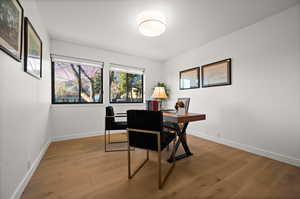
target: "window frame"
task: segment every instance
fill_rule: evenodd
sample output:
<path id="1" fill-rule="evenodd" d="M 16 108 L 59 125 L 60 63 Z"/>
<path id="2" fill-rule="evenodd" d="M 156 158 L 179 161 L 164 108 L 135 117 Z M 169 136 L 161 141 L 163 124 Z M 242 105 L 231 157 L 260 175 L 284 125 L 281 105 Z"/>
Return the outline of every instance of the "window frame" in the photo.
<path id="1" fill-rule="evenodd" d="M 144 77 L 145 73 L 141 74 L 142 76 L 142 101 L 140 102 L 131 102 L 127 101 L 123 102 L 112 102 L 111 95 L 111 87 L 110 72 L 112 71 L 119 72 L 114 70 L 109 70 L 109 103 L 112 104 L 143 104 L 144 102 Z M 128 74 L 133 74 L 135 73 L 123 72 L 126 73 L 126 96 L 128 93 Z M 128 100 L 128 96 L 127 95 L 126 100 Z"/>
<path id="2" fill-rule="evenodd" d="M 100 62 L 102 63 L 102 67 L 98 67 L 101 68 L 101 95 L 101 101 L 99 102 L 81 102 L 81 97 L 80 93 L 82 92 L 81 89 L 82 88 L 81 83 L 81 75 L 79 75 L 80 79 L 78 87 L 79 91 L 78 95 L 79 97 L 79 102 L 55 102 L 55 61 L 52 60 L 52 57 L 51 59 L 51 104 L 58 105 L 64 105 L 71 104 L 71 105 L 78 104 L 80 105 L 85 104 L 103 104 L 104 102 L 103 98 L 104 94 L 104 91 L 103 86 L 104 88 L 103 81 L 103 74 L 104 76 L 103 70 L 104 66 L 104 62 Z M 81 70 L 79 70 L 79 74 L 81 74 Z"/>

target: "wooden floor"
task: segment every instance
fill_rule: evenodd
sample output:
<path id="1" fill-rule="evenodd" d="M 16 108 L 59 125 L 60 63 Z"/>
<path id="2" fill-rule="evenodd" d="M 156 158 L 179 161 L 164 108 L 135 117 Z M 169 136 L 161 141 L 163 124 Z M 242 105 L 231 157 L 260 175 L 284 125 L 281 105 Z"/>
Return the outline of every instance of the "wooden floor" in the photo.
<path id="1" fill-rule="evenodd" d="M 49 148 L 39 166 L 22 195 L 22 199 L 145 199 L 185 199 L 212 198 L 227 199 L 265 199 L 274 198 L 283 199 L 300 199 L 300 169 L 283 163 L 218 144 L 192 136 L 188 136 L 189 144 L 194 155 L 189 158 L 178 161 L 171 175 L 162 190 L 157 189 L 157 157 L 155 153 L 150 153 L 150 160 L 131 181 L 127 179 L 127 152 L 104 152 L 103 136 L 51 143 Z M 145 152 L 140 149 L 133 152 L 134 165 L 145 157 Z M 164 162 L 165 171 L 170 164 Z"/>

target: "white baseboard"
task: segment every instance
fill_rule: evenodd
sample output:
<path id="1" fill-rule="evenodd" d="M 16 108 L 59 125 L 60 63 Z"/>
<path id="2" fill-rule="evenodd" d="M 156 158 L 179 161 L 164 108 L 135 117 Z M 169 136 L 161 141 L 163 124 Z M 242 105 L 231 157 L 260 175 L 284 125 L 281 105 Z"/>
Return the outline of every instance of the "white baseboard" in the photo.
<path id="1" fill-rule="evenodd" d="M 102 135 L 104 135 L 104 132 L 100 130 L 101 131 L 90 132 L 80 133 L 76 133 L 68 135 L 55 137 L 52 138 L 52 142 L 68 140 L 75 139 L 90 137 Z M 126 131 L 124 130 L 113 130 L 115 131 L 111 131 L 110 134 L 120 133 Z"/>
<path id="2" fill-rule="evenodd" d="M 104 135 L 104 132 L 100 131 L 97 131 L 93 132 L 89 132 L 81 133 L 73 134 L 62 136 L 54 137 L 52 138 L 52 142 L 67 140 L 76 139 L 88 137 L 98 136 L 100 135 Z"/>
<path id="3" fill-rule="evenodd" d="M 299 167 L 300 167 L 300 159 L 295 158 L 284 155 L 277 153 L 269 151 L 255 147 L 243 144 L 237 142 L 222 138 L 220 138 L 212 136 L 202 133 L 189 133 L 192 135 L 218 143 L 222 144 L 235 148 L 252 153 L 266 157 L 282 162 L 293 165 Z"/>
<path id="4" fill-rule="evenodd" d="M 31 178 L 38 166 L 40 162 L 48 148 L 51 142 L 51 140 L 48 140 L 46 144 L 43 147 L 39 154 L 33 162 L 30 168 L 27 172 L 24 177 L 19 184 L 10 198 L 11 199 L 19 199 L 21 196 L 24 190 Z"/>

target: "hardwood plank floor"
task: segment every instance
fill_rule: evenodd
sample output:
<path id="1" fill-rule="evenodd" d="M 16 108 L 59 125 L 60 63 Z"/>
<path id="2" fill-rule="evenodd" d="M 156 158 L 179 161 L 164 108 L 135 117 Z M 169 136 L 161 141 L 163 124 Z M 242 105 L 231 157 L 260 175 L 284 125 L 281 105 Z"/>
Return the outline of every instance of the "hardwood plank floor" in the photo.
<path id="1" fill-rule="evenodd" d="M 177 162 L 173 172 L 162 190 L 157 189 L 157 157 L 156 153 L 150 153 L 150 160 L 132 180 L 127 180 L 127 152 L 104 152 L 104 137 L 100 136 L 66 141 L 52 143 L 22 195 L 22 199 L 142 199 L 186 199 L 230 199 L 300 199 L 300 168 L 232 148 L 189 135 L 188 139 L 190 147 L 194 155 L 188 158 Z M 133 165 L 135 165 L 145 157 L 145 151 L 136 149 L 133 153 Z M 163 167 L 166 171 L 169 164 L 164 162 Z M 114 135 L 113 139 L 120 139 L 121 135 Z M 168 152 L 164 151 L 164 158 L 168 158 Z"/>

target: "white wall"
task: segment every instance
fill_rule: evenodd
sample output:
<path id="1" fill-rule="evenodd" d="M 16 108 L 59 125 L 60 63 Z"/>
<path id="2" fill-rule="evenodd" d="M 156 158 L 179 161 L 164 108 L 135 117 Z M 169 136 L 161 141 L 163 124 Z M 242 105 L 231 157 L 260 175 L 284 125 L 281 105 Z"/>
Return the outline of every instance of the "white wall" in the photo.
<path id="1" fill-rule="evenodd" d="M 35 0 L 20 1 L 24 9 L 24 15 L 28 17 L 37 31 L 43 42 L 43 80 L 36 79 L 24 72 L 22 63 L 16 61 L 0 50 L 0 66 L 1 70 L 0 75 L 0 141 L 0 176 L 1 180 L 0 195 L 0 199 L 18 198 L 31 173 L 38 164 L 39 156 L 47 146 L 50 139 L 49 121 L 50 93 L 51 86 L 50 81 L 49 40 L 37 9 Z"/>
<path id="2" fill-rule="evenodd" d="M 165 70 L 168 74 L 166 81 L 171 87 L 173 94 L 168 106 L 174 106 L 177 97 L 187 96 L 191 98 L 190 111 L 207 113 L 207 120 L 199 122 L 192 123 L 188 129 L 190 133 L 213 140 L 294 164 L 300 166 L 300 4 L 283 12 L 268 18 L 262 21 L 211 42 L 203 46 L 180 55 L 169 60 L 164 64 Z M 232 86 L 203 88 L 180 91 L 178 87 L 178 75 L 181 70 L 206 64 L 232 57 Z"/>
<path id="3" fill-rule="evenodd" d="M 104 50 L 92 48 L 66 42 L 53 40 L 51 43 L 51 53 L 55 54 L 89 59 L 103 61 L 105 65 L 103 70 L 104 74 L 104 103 L 99 105 L 92 104 L 86 105 L 52 105 L 51 109 L 53 121 L 53 136 L 54 140 L 71 139 L 69 138 L 83 137 L 91 135 L 103 134 L 104 130 L 104 124 L 105 108 L 109 103 L 109 64 L 114 63 L 145 68 L 145 95 L 148 100 L 152 93 L 152 87 L 163 78 L 161 66 L 159 62 L 151 61 L 151 60 Z M 129 109 L 140 109 L 145 107 L 145 104 L 113 104 L 116 112 L 123 112 Z"/>

